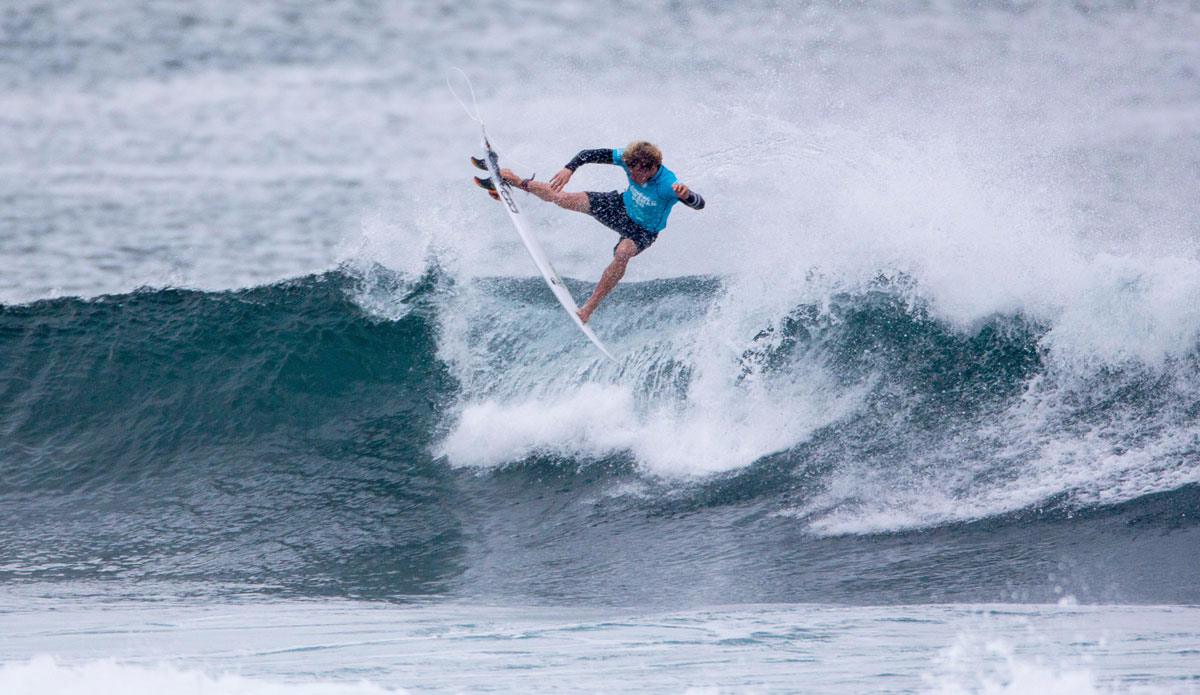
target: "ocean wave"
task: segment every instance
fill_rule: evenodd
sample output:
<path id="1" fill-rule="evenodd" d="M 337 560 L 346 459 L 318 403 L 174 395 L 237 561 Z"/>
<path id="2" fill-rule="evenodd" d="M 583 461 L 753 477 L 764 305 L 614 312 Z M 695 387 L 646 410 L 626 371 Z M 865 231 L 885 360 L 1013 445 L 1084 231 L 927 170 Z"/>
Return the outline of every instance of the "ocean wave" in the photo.
<path id="1" fill-rule="evenodd" d="M 688 278 L 632 284 L 610 298 L 595 325 L 622 359 L 612 365 L 581 338 L 537 279 L 498 278 L 458 281 L 434 268 L 419 276 L 348 267 L 263 287 L 228 292 L 152 289 L 93 299 L 47 300 L 0 309 L 3 494 L 18 523 L 4 531 L 0 575 L 14 581 L 113 579 L 224 583 L 266 591 L 381 597 L 435 593 L 577 596 L 610 572 L 642 572 L 651 557 L 625 547 L 643 531 L 681 538 L 695 566 L 740 563 L 770 575 L 789 563 L 849 552 L 851 563 L 866 562 L 864 552 L 923 536 L 936 556 L 948 532 L 955 547 L 1083 518 L 1093 531 L 1127 518 L 1170 533 L 1193 528 L 1200 432 L 1196 349 L 1161 362 L 1063 363 L 1046 342 L 1055 327 L 1022 314 L 996 315 L 967 328 L 945 321 L 912 292 L 912 280 L 896 276 L 792 306 L 780 315 L 745 317 L 720 278 Z M 827 587 L 813 598 L 874 595 L 883 588 Z M 550 580 L 545 563 L 566 554 L 570 579 Z M 600 548 L 610 560 L 593 567 L 577 555 Z M 499 572 L 499 555 L 518 565 L 511 580 Z M 783 598 L 760 587 L 743 598 Z M 885 591 L 915 591 L 902 580 Z M 1164 504 L 1183 516 L 1152 511 Z"/>

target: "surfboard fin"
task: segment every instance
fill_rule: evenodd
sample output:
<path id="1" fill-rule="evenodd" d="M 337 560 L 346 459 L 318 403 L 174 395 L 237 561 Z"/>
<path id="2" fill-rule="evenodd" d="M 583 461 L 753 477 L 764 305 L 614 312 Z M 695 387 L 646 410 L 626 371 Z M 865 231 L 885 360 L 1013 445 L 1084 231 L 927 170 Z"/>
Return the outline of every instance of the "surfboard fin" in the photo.
<path id="1" fill-rule="evenodd" d="M 500 197 L 495 185 L 490 178 L 473 177 L 475 184 L 481 188 L 485 189 L 493 199 L 499 201 Z"/>
<path id="2" fill-rule="evenodd" d="M 488 168 L 485 161 L 479 158 L 471 156 L 470 159 L 472 164 L 477 168 L 484 171 L 488 171 Z"/>

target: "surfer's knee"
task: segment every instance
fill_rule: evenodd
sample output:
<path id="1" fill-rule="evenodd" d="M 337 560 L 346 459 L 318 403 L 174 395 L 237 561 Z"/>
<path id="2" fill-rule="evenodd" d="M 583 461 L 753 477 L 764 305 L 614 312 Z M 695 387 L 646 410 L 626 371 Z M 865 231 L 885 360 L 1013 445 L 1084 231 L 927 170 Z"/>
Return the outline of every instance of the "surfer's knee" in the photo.
<path id="1" fill-rule="evenodd" d="M 613 257 L 615 262 L 619 262 L 623 267 L 633 257 L 638 254 L 638 248 L 635 242 L 628 238 L 623 238 L 614 249 Z"/>
<path id="2" fill-rule="evenodd" d="M 578 212 L 588 213 L 589 209 L 589 201 L 586 192 L 555 192 L 551 201 L 565 209 Z"/>

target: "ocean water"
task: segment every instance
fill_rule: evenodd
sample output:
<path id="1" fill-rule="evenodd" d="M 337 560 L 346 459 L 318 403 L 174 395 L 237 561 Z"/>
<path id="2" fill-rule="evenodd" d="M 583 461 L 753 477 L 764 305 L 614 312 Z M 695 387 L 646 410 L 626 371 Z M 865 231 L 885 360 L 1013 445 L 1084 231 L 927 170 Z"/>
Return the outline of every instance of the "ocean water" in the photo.
<path id="1" fill-rule="evenodd" d="M 1200 4 L 1182 1 L 670 2 L 107 2 L 10 0 L 0 17 L 0 693 L 691 693 L 1200 693 Z M 479 132 L 446 87 L 468 93 L 453 67 L 467 72 L 503 163 L 545 180 L 579 149 L 654 140 L 678 176 L 709 201 L 703 212 L 679 207 L 654 248 L 638 258 L 590 323 L 619 359 L 606 361 L 560 312 L 499 208 L 469 182 Z M 616 239 L 595 221 L 528 199 L 535 230 L 578 299 L 590 293 Z M 624 184 L 616 169 L 591 165 L 573 177 L 573 190 L 610 190 Z"/>

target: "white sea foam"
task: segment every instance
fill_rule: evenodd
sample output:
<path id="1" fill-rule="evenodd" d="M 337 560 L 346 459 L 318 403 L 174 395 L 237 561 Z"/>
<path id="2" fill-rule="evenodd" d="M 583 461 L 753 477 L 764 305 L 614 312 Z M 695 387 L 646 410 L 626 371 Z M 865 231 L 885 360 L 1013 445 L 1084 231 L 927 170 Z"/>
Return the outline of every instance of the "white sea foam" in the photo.
<path id="1" fill-rule="evenodd" d="M 181 668 L 165 662 L 152 665 L 124 664 L 108 659 L 72 664 L 61 663 L 49 656 L 37 656 L 27 662 L 0 665 L 0 691 L 8 695 L 65 695 L 79 693 L 133 695 L 161 695 L 166 692 L 175 695 L 379 695 L 404 691 L 381 688 L 368 683 L 352 684 L 326 683 L 286 683 L 229 674 L 211 675 L 189 668 Z"/>
<path id="2" fill-rule="evenodd" d="M 1176 423 L 1176 405 L 1165 409 L 1109 406 L 1103 423 L 1082 427 L 1074 419 L 1084 404 L 1070 405 L 1074 396 L 1048 376 L 1035 378 L 1021 397 L 996 418 L 934 450 L 886 466 L 847 462 L 830 475 L 819 494 L 786 514 L 806 519 L 811 530 L 820 534 L 878 533 L 986 518 L 1036 506 L 1048 499 L 1065 496 L 1078 505 L 1112 504 L 1200 482 L 1200 469 L 1191 465 L 1200 426 L 1190 421 Z M 1197 387 L 1188 380 L 1167 386 L 1180 391 L 1166 398 L 1171 403 L 1193 403 Z M 1091 391 L 1096 388 L 1093 380 L 1069 374 L 1061 379 Z M 1107 397 L 1102 391 L 1091 395 L 1102 403 Z M 1117 382 L 1113 390 L 1124 388 L 1124 382 Z"/>
<path id="3" fill-rule="evenodd" d="M 977 635 L 960 635 L 956 644 L 943 650 L 936 675 L 926 675 L 929 695 L 1040 695 L 1047 693 L 1066 695 L 1094 695 L 1108 690 L 1100 685 L 1094 672 L 1085 666 L 1047 663 L 1047 658 L 1028 655 L 1018 655 L 1009 643 L 996 639 L 982 639 Z"/>
<path id="4" fill-rule="evenodd" d="M 630 390 L 621 387 L 587 384 L 565 390 L 559 395 L 524 400 L 488 399 L 463 405 L 456 427 L 439 449 L 454 465 L 493 466 L 518 461 L 533 455 L 552 455 L 593 459 L 629 452 L 652 474 L 679 476 L 703 475 L 738 468 L 801 441 L 816 427 L 831 422 L 842 412 L 827 392 L 792 399 L 788 410 L 777 408 L 771 400 L 760 395 L 740 394 L 709 401 L 702 396 L 679 403 L 639 404 Z M 822 390 L 817 383 L 810 384 L 814 390 Z"/>

